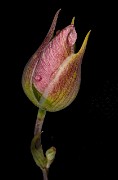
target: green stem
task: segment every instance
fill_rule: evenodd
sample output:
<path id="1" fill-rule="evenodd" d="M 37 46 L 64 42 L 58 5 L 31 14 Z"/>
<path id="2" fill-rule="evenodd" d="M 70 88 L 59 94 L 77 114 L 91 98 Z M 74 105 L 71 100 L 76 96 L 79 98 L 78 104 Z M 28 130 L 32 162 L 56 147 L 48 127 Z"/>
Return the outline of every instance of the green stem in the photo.
<path id="1" fill-rule="evenodd" d="M 36 122 L 35 124 L 34 135 L 35 136 L 39 134 L 41 134 L 42 130 L 42 125 L 43 127 L 44 120 L 46 113 L 46 111 L 41 109 L 39 109 L 38 112 Z M 40 138 L 37 140 L 36 145 L 37 150 L 41 144 L 41 135 Z"/>
<path id="2" fill-rule="evenodd" d="M 44 120 L 46 113 L 46 111 L 41 109 L 39 109 L 38 112 L 36 121 L 34 131 L 34 138 L 32 139 L 31 146 L 31 152 L 35 162 L 40 169 L 42 170 L 43 174 L 43 176 L 44 180 L 48 180 L 47 174 L 46 171 L 44 171 L 46 167 L 47 163 L 47 160 L 45 156 L 44 157 L 43 149 L 41 143 L 41 136 L 42 128 Z"/>
<path id="3" fill-rule="evenodd" d="M 42 128 L 44 120 L 46 113 L 46 111 L 41 109 L 39 109 L 38 112 L 35 126 L 34 131 L 34 138 L 32 139 L 31 146 L 31 152 L 34 160 L 38 167 L 42 170 L 43 176 L 43 180 L 48 180 L 48 172 L 49 168 L 53 161 L 55 157 L 56 151 L 57 150 L 53 147 L 50 148 L 46 151 L 45 156 L 43 150 L 41 143 L 41 136 Z"/>

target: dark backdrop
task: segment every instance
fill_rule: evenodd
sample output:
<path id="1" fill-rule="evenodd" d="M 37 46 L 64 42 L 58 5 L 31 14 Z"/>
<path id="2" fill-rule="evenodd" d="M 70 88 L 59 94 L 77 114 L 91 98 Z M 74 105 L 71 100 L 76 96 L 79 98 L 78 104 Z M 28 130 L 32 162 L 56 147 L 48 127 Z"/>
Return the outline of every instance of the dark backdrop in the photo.
<path id="1" fill-rule="evenodd" d="M 49 180 L 68 179 L 68 178 L 81 180 L 89 178 L 92 179 L 105 179 L 109 177 L 114 179 L 116 171 L 115 168 L 116 159 L 117 131 L 118 109 L 118 81 L 117 48 L 117 16 L 116 5 L 113 3 L 104 3 L 99 1 L 89 2 L 84 1 L 50 0 L 51 1 L 10 2 L 5 4 L 3 14 L 4 19 L 5 35 L 6 38 L 4 59 L 5 64 L 4 67 L 5 71 L 3 81 L 6 86 L 2 86 L 3 91 L 6 92 L 5 99 L 6 99 L 4 107 L 5 107 L 3 126 L 1 126 L 2 138 L 5 144 L 2 148 L 5 153 L 5 171 L 4 176 L 9 171 L 9 176 L 13 179 L 42 179 L 42 174 L 40 169 L 34 163 L 30 150 L 30 143 L 33 136 L 34 125 L 38 109 L 31 103 L 25 95 L 22 89 L 21 82 L 22 73 L 25 65 L 31 56 L 42 42 L 49 28 L 55 13 L 60 7 L 62 9 L 59 16 L 56 28 L 56 30 L 61 29 L 68 25 L 71 21 L 72 17 L 75 16 L 75 25 L 78 36 L 76 49 L 79 49 L 87 32 L 91 29 L 91 33 L 83 60 L 82 67 L 82 78 L 80 90 L 74 102 L 68 107 L 61 111 L 53 113 L 47 113 L 43 127 L 42 142 L 44 149 L 45 150 L 51 146 L 56 146 L 57 152 L 55 160 L 51 166 L 49 174 Z"/>

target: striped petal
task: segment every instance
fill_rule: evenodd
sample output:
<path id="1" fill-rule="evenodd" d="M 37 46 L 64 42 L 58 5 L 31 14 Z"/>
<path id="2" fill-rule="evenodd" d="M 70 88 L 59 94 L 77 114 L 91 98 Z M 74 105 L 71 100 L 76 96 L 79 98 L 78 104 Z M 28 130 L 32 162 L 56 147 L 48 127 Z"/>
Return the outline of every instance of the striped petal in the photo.
<path id="1" fill-rule="evenodd" d="M 43 93 L 43 95 L 41 98 L 39 103 L 41 107 L 47 110 L 52 112 L 54 111 L 58 111 L 68 106 L 75 98 L 78 92 L 80 87 L 81 77 L 81 66 L 82 60 L 86 47 L 90 31 L 89 31 L 85 38 L 83 43 L 78 53 L 74 54 L 72 54 L 66 58 L 59 68 L 54 78 L 52 79 Z"/>
<path id="2" fill-rule="evenodd" d="M 32 85 L 32 78 L 35 71 L 35 69 L 37 65 L 37 64 L 40 60 L 40 55 L 43 50 L 47 45 L 51 39 L 53 35 L 55 28 L 58 16 L 60 9 L 59 9 L 55 15 L 55 16 L 52 23 L 50 28 L 42 44 L 41 45 L 30 59 L 26 65 L 23 72 L 22 79 L 22 86 L 25 93 L 32 102 L 37 106 L 39 106 L 39 103 L 34 93 L 35 93 L 34 89 L 36 89 L 32 87 L 33 83 Z M 41 96 L 41 93 L 39 93 L 39 96 Z"/>
<path id="3" fill-rule="evenodd" d="M 70 25 L 65 28 L 56 36 L 50 42 L 44 49 L 40 57 L 40 61 L 38 62 L 36 67 L 35 70 L 33 78 L 33 83 L 36 89 L 41 93 L 43 93 L 45 89 L 48 85 L 52 79 L 54 79 L 56 73 L 64 61 L 71 53 L 71 47 L 74 45 L 77 38 L 77 34 L 75 30 L 74 25 Z"/>

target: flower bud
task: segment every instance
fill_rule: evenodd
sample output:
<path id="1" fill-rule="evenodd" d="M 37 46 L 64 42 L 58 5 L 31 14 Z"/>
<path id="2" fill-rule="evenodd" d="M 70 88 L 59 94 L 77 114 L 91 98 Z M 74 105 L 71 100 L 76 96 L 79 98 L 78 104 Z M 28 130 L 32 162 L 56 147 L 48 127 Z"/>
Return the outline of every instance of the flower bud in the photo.
<path id="1" fill-rule="evenodd" d="M 90 31 L 88 32 L 80 49 L 77 53 L 74 53 L 74 49 L 75 43 L 77 39 L 77 34 L 74 25 L 74 17 L 72 23 L 60 31 L 52 38 L 56 24 L 57 18 L 60 10 L 58 10 L 53 20 L 52 24 L 48 33 L 42 44 L 30 59 L 25 68 L 22 78 L 22 83 L 24 91 L 30 100 L 37 106 L 41 108 L 51 112 L 60 110 L 68 106 L 75 98 L 78 92 L 80 87 L 81 77 L 81 66 L 82 60 L 86 47 Z"/>
<path id="2" fill-rule="evenodd" d="M 46 156 L 47 162 L 46 167 L 48 170 L 50 166 L 54 160 L 56 154 L 56 150 L 55 147 L 52 147 L 46 151 Z"/>

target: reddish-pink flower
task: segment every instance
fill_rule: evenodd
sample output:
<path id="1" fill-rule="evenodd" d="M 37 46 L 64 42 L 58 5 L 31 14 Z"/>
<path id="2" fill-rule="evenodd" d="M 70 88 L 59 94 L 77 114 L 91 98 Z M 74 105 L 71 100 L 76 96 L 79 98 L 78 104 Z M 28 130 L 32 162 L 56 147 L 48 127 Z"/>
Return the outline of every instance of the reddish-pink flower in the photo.
<path id="1" fill-rule="evenodd" d="M 78 92 L 80 87 L 81 75 L 81 66 L 82 60 L 86 47 L 90 31 L 88 32 L 80 49 L 77 53 L 74 53 L 74 46 L 77 38 L 77 34 L 74 25 L 74 20 L 73 18 L 72 23 L 60 31 L 53 37 L 53 35 L 55 28 L 58 15 L 60 10 L 58 10 L 53 20 L 52 24 L 48 33 L 42 44 L 30 59 L 25 68 L 23 74 L 22 79 L 22 83 L 24 91 L 30 100 L 37 106 L 48 111 L 57 111 L 62 109 L 68 106 L 75 98 Z"/>

